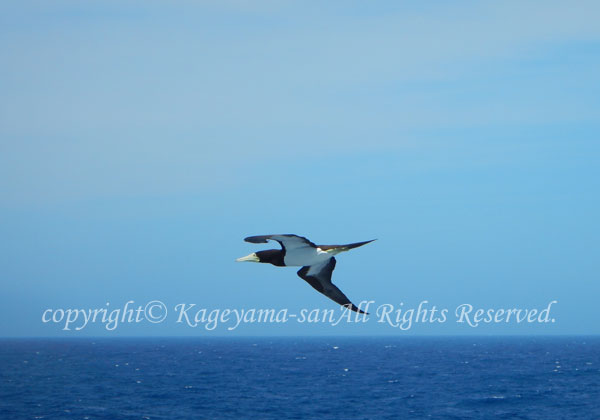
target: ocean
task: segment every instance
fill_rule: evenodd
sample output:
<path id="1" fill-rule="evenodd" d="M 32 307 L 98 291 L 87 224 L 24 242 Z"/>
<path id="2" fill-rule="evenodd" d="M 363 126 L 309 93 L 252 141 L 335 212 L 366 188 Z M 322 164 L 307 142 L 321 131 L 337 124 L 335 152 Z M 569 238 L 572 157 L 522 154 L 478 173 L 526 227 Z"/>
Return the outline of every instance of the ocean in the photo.
<path id="1" fill-rule="evenodd" d="M 0 339 L 0 419 L 375 419 L 600 419 L 600 337 L 500 337 L 418 338 L 410 337 L 376 338 L 371 337 L 351 338 L 154 338 Z"/>

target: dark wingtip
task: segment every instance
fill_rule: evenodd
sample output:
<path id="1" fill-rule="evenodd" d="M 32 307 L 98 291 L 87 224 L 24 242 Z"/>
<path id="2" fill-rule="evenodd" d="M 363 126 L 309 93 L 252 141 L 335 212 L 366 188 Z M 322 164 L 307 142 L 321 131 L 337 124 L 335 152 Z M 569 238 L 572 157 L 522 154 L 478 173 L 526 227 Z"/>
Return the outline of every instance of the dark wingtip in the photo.
<path id="1" fill-rule="evenodd" d="M 374 240 L 365 241 L 344 245 L 342 246 L 348 249 L 353 249 L 358 247 L 363 246 L 376 240 L 378 239 L 372 239 Z"/>
<path id="2" fill-rule="evenodd" d="M 348 303 L 341 306 L 347 307 L 346 308 L 358 313 L 361 314 L 369 315 L 369 313 L 365 312 L 358 307 L 352 303 Z"/>
<path id="3" fill-rule="evenodd" d="M 251 243 L 266 243 L 268 242 L 266 238 L 263 236 L 251 236 L 244 238 L 244 241 Z"/>

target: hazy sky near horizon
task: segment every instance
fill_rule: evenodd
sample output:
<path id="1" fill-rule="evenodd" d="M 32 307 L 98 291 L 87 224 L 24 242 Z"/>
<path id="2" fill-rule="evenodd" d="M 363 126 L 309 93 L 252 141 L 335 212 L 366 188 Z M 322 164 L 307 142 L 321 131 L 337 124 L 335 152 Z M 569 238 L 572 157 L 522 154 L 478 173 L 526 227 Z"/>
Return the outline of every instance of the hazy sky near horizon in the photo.
<path id="1" fill-rule="evenodd" d="M 25 1 L 2 3 L 0 13 L 0 336 L 390 334 L 598 334 L 600 206 L 600 5 L 594 1 L 412 2 L 293 2 Z M 237 258 L 263 247 L 243 242 L 245 235 L 295 232 L 319 243 L 343 243 L 378 238 L 374 243 L 339 257 L 333 280 L 353 300 L 415 307 L 422 301 L 451 310 L 463 302 L 481 308 L 544 308 L 554 299 L 555 324 L 463 326 L 452 321 L 431 325 L 416 324 L 406 332 L 372 321 L 362 325 L 242 325 L 232 333 L 221 327 L 213 332 L 176 325 L 171 315 L 163 324 L 123 325 L 110 333 L 98 325 L 73 333 L 40 321 L 46 308 L 120 308 L 130 299 L 140 305 L 157 298 L 170 308 L 181 302 L 209 308 L 337 309 L 335 305 L 296 276 L 295 269 L 233 262 Z"/>

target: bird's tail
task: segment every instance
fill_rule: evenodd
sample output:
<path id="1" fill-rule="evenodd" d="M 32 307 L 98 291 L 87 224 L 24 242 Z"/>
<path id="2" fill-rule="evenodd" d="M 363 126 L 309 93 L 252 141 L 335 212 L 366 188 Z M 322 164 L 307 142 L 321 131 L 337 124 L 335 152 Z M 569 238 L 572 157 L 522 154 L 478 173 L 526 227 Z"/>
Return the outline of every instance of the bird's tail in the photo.
<path id="1" fill-rule="evenodd" d="M 335 255 L 336 254 L 342 252 L 365 245 L 376 240 L 376 239 L 372 240 L 354 243 L 342 245 L 320 245 L 319 248 L 323 250 L 331 253 Z"/>

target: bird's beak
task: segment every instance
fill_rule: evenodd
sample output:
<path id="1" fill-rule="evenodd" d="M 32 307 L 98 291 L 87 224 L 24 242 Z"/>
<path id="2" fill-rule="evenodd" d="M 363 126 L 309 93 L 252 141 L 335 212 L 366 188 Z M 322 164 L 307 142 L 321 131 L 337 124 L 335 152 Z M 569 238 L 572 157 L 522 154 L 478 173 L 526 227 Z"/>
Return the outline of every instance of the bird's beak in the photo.
<path id="1" fill-rule="evenodd" d="M 246 261 L 251 262 L 258 262 L 260 261 L 256 253 L 252 253 L 252 254 L 236 259 L 237 262 L 242 262 Z"/>

